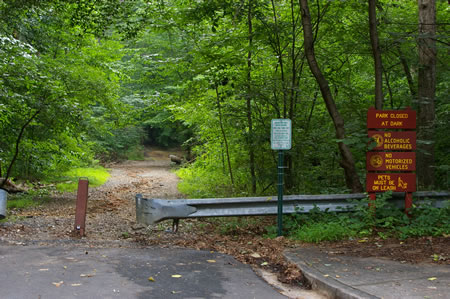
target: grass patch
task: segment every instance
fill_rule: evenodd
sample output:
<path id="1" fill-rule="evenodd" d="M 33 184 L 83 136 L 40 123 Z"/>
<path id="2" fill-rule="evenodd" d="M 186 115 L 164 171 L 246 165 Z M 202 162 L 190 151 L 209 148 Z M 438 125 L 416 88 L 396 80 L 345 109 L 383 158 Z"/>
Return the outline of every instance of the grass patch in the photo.
<path id="1" fill-rule="evenodd" d="M 7 202 L 7 209 L 20 209 L 32 206 L 36 206 L 40 204 L 35 200 L 32 198 L 21 198 L 19 199 L 8 199 Z"/>
<path id="2" fill-rule="evenodd" d="M 56 189 L 59 191 L 68 192 L 73 192 L 77 190 L 79 178 L 88 178 L 90 187 L 95 187 L 103 185 L 108 179 L 110 175 L 106 169 L 102 167 L 97 167 L 95 168 L 78 168 L 70 170 L 64 173 L 62 177 L 56 180 L 61 182 L 56 185 Z"/>
<path id="3" fill-rule="evenodd" d="M 12 194 L 8 196 L 7 203 L 7 210 L 20 209 L 24 209 L 30 207 L 38 206 L 44 203 L 49 200 L 49 191 L 46 189 L 39 189 L 37 190 L 30 190 L 25 193 Z M 0 222 L 7 222 L 14 221 L 14 216 L 9 217 L 8 215 L 5 219 L 0 220 Z"/>
<path id="4" fill-rule="evenodd" d="M 356 234 L 340 223 L 336 222 L 332 222 L 330 223 L 315 223 L 310 225 L 306 225 L 300 229 L 297 230 L 293 233 L 292 238 L 295 239 L 310 243 L 317 243 L 323 241 L 335 241 L 345 239 Z"/>

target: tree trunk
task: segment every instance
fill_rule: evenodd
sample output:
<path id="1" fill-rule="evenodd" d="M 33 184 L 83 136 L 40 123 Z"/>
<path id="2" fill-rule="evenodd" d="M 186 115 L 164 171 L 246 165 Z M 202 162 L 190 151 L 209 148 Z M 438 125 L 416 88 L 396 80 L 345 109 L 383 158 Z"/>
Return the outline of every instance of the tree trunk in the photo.
<path id="1" fill-rule="evenodd" d="M 292 128 L 296 127 L 295 126 L 295 111 L 294 107 L 297 100 L 298 74 L 297 66 L 297 61 L 296 42 L 297 26 L 297 22 L 295 16 L 295 9 L 294 0 L 290 0 L 291 16 L 291 47 L 290 51 L 291 67 L 291 78 L 290 87 L 289 104 L 288 117 L 291 121 Z M 288 153 L 285 156 L 286 173 L 285 186 L 287 190 L 289 190 L 294 187 L 294 173 L 293 169 L 294 165 L 293 157 Z M 292 136 L 293 141 L 295 136 Z"/>
<path id="2" fill-rule="evenodd" d="M 282 118 L 286 118 L 287 116 L 287 96 L 286 83 L 284 71 L 283 50 L 282 50 L 280 38 L 280 30 L 278 25 L 278 21 L 276 7 L 274 1 L 274 0 L 271 1 L 272 5 L 273 16 L 275 28 L 275 34 L 276 38 L 275 45 L 275 51 L 277 55 L 278 59 L 278 63 L 280 67 L 280 71 L 282 87 L 283 97 L 283 107 Z"/>
<path id="3" fill-rule="evenodd" d="M 434 134 L 435 108 L 436 63 L 436 44 L 435 40 L 436 30 L 436 11 L 435 0 L 418 0 L 419 20 L 419 36 L 418 40 L 419 56 L 418 91 L 418 140 L 427 142 L 418 144 L 417 159 L 417 170 L 419 186 L 429 188 L 434 185 L 434 149 L 433 138 Z"/>
<path id="4" fill-rule="evenodd" d="M 393 96 L 392 88 L 391 88 L 389 79 L 389 75 L 385 69 L 383 68 L 384 77 L 385 77 L 386 86 L 388 90 L 389 97 L 390 103 L 390 108 L 393 109 L 394 109 Z"/>
<path id="5" fill-rule="evenodd" d="M 253 194 L 256 194 L 256 184 L 255 161 L 255 156 L 253 136 L 253 124 L 251 103 L 252 97 L 252 79 L 251 75 L 252 69 L 252 57 L 253 37 L 252 10 L 253 4 L 252 0 L 249 0 L 248 5 L 248 43 L 247 66 L 247 97 L 246 101 L 247 115 L 247 123 L 249 131 L 248 134 L 248 139 L 247 141 L 249 149 L 249 155 L 251 183 L 251 190 Z"/>
<path id="6" fill-rule="evenodd" d="M 341 140 L 345 138 L 344 122 L 338 111 L 335 103 L 328 83 L 321 71 L 315 57 L 313 37 L 310 14 L 307 0 L 300 0 L 301 13 L 304 37 L 304 44 L 306 57 L 310 68 L 317 81 L 328 111 L 334 124 L 337 138 Z M 350 150 L 343 142 L 339 142 L 338 145 L 342 160 L 340 162 L 341 167 L 344 169 L 346 182 L 347 187 L 355 193 L 363 191 L 363 187 L 358 177 L 353 156 Z"/>
<path id="7" fill-rule="evenodd" d="M 223 124 L 222 109 L 221 111 L 220 96 L 217 84 L 215 87 L 216 93 L 217 104 L 219 117 L 219 122 L 221 131 L 224 141 L 227 159 L 227 161 L 230 177 L 231 184 L 234 189 L 234 182 L 233 175 L 230 158 L 228 142 L 226 136 Z"/>
<path id="8" fill-rule="evenodd" d="M 376 0 L 368 0 L 369 4 L 369 28 L 371 44 L 372 48 L 372 52 L 374 60 L 375 80 L 375 108 L 381 110 L 383 107 L 383 99 L 382 76 L 382 72 L 383 68 L 382 67 L 381 52 L 379 46 L 379 41 L 377 29 L 376 10 Z"/>
<path id="9" fill-rule="evenodd" d="M 7 171 L 5 177 L 0 184 L 0 188 L 3 188 L 6 183 L 7 183 L 8 179 L 11 174 L 12 169 L 15 162 L 16 161 L 19 154 L 19 146 L 23 135 L 26 128 L 32 121 L 40 112 L 40 110 L 37 110 L 27 121 L 21 128 L 20 132 L 16 140 L 15 149 L 15 153 L 7 169 Z"/>
<path id="10" fill-rule="evenodd" d="M 399 46 L 398 49 L 398 56 L 403 68 L 408 84 L 409 89 L 413 100 L 415 100 L 417 94 L 410 68 L 406 59 L 403 54 L 403 53 Z"/>

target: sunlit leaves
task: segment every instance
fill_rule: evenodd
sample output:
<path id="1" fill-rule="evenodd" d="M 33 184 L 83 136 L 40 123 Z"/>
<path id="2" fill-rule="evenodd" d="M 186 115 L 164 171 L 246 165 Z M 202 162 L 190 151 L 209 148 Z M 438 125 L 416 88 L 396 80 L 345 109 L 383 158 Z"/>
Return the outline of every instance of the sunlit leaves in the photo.
<path id="1" fill-rule="evenodd" d="M 5 111 L 0 118 L 0 128 L 2 135 L 0 159 L 7 162 L 1 165 L 7 167 L 15 150 L 16 142 L 20 151 L 16 173 L 27 176 L 31 173 L 42 173 L 75 163 L 86 163 L 92 156 L 84 132 L 92 134 L 91 129 L 99 130 L 103 127 L 111 128 L 120 116 L 121 110 L 125 108 L 116 104 L 119 96 L 121 69 L 117 63 L 123 55 L 120 42 L 110 39 L 100 40 L 89 34 L 77 35 L 78 28 L 68 26 L 68 6 L 63 9 L 50 3 L 37 6 L 19 7 L 23 14 L 18 14 L 23 24 L 16 28 L 16 20 L 0 19 L 0 29 L 16 30 L 14 35 L 0 35 L 0 95 L 1 109 Z M 105 107 L 102 114 L 93 115 L 94 107 Z M 27 125 L 31 117 L 37 113 L 36 117 Z M 25 129 L 19 140 L 19 131 Z M 60 145 L 54 149 L 54 144 Z"/>

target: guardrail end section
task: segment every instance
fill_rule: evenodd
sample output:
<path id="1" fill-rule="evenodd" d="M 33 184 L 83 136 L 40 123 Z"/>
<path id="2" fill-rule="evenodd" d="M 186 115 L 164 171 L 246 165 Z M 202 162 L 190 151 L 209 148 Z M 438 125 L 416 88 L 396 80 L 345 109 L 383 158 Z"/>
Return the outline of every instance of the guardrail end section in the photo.
<path id="1" fill-rule="evenodd" d="M 175 204 L 169 200 L 157 199 L 149 199 L 145 198 L 140 194 L 136 194 L 136 214 L 137 222 L 147 225 L 151 225 L 166 219 L 172 219 L 187 218 L 191 214 L 197 211 L 197 208 L 184 203 L 177 203 Z"/>

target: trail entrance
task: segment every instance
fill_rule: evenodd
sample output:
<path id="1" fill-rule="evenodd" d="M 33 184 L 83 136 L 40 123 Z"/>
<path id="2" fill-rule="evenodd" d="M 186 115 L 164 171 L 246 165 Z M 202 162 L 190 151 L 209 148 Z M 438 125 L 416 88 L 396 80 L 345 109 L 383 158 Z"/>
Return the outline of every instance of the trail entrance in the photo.
<path id="1" fill-rule="evenodd" d="M 138 230 L 136 223 L 134 195 L 138 192 L 150 197 L 161 198 L 180 198 L 181 196 L 177 189 L 178 178 L 171 170 L 170 154 L 182 156 L 181 150 L 167 150 L 151 147 L 145 149 L 145 161 L 128 161 L 107 165 L 111 175 L 106 184 L 96 188 L 90 188 L 89 195 L 86 222 L 86 238 L 95 242 L 125 240 Z M 53 198 L 49 204 L 16 212 L 16 216 L 24 217 L 23 221 L 12 223 L 10 228 L 0 234 L 11 243 L 19 243 L 29 240 L 46 242 L 51 241 L 64 241 L 72 238 L 71 232 L 73 228 L 76 193 L 67 193 Z"/>

